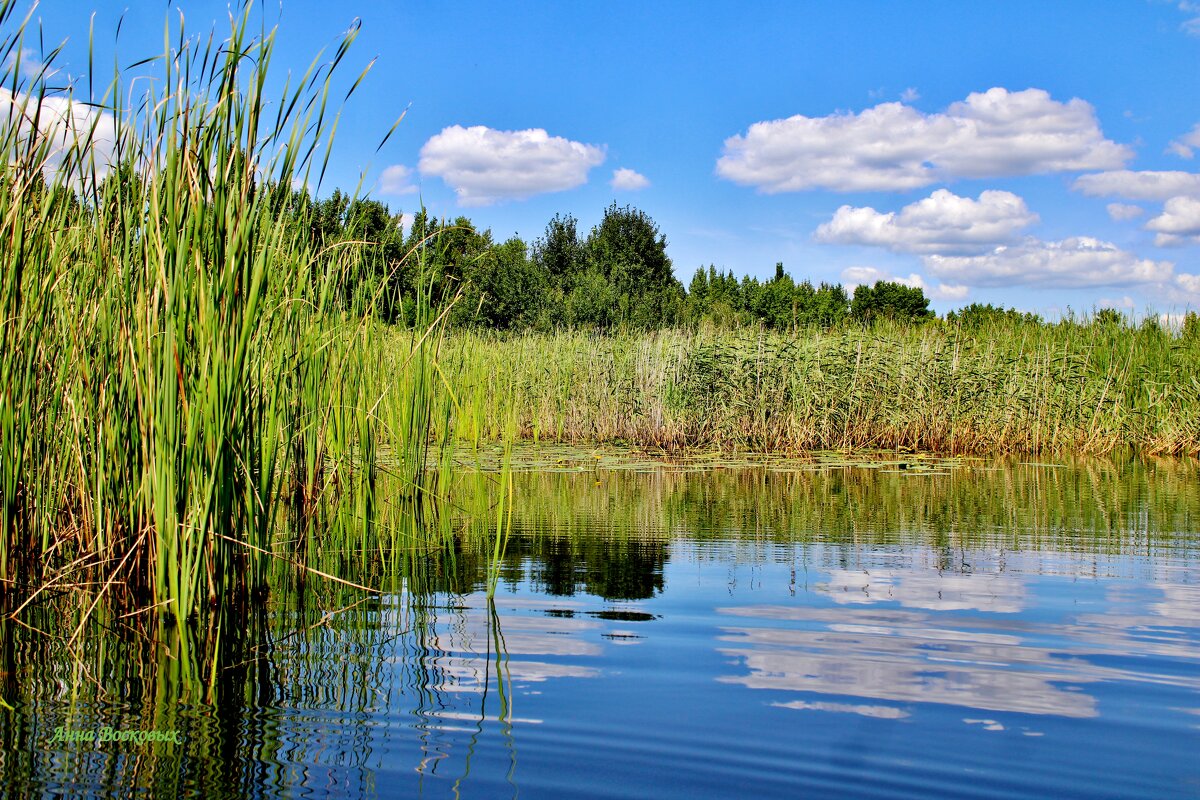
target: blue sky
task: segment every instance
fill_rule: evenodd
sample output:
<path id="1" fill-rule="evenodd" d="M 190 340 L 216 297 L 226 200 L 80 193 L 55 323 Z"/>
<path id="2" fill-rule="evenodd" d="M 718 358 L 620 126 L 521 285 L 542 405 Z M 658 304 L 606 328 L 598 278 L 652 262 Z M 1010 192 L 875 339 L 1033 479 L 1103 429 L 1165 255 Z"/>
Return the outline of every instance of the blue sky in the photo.
<path id="1" fill-rule="evenodd" d="M 922 285 L 942 311 L 974 301 L 999 303 L 1048 314 L 1109 304 L 1135 313 L 1200 307 L 1200 2 L 960 2 L 700 3 L 367 3 L 288 1 L 266 4 L 265 19 L 281 29 L 274 68 L 302 73 L 318 50 L 331 48 L 357 16 L 363 25 L 344 72 L 348 82 L 374 57 L 374 69 L 345 109 L 324 191 L 363 185 L 395 210 L 412 211 L 422 202 L 439 217 L 466 214 L 501 240 L 515 233 L 532 243 L 555 213 L 573 213 L 587 230 L 611 201 L 642 208 L 659 223 L 681 281 L 706 264 L 767 277 L 779 260 L 795 277 L 854 284 L 889 276 Z M 124 4 L 44 0 L 38 9 L 47 41 L 71 39 L 62 67 L 76 78 L 86 70 L 87 19 L 96 10 L 97 63 L 112 64 L 112 35 Z M 124 64 L 161 50 L 166 3 L 130 1 L 119 45 Z M 179 2 L 191 31 L 221 30 L 229 5 L 216 2 Z M 381 152 L 375 146 L 404 109 L 407 116 Z"/>

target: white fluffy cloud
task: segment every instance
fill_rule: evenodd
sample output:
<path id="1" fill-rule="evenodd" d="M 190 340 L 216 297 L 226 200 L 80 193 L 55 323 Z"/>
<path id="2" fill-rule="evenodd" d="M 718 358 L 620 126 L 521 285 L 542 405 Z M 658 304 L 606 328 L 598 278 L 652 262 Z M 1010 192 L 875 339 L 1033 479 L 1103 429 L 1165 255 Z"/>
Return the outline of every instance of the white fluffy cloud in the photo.
<path id="1" fill-rule="evenodd" d="M 970 291 L 966 285 L 953 285 L 941 284 L 930 286 L 922 276 L 916 273 L 912 273 L 906 277 L 895 276 L 888 272 L 874 267 L 854 266 L 842 270 L 840 277 L 847 291 L 852 294 L 859 285 L 873 285 L 878 281 L 882 280 L 922 289 L 935 299 L 952 300 L 964 300 Z"/>
<path id="2" fill-rule="evenodd" d="M 939 189 L 926 198 L 904 207 L 898 212 L 883 213 L 869 207 L 841 206 L 830 221 L 818 226 L 815 237 L 820 242 L 880 246 L 896 252 L 931 254 L 980 253 L 1000 243 L 1013 241 L 1019 231 L 1038 220 L 1018 195 L 1002 191 L 983 191 L 977 200 L 958 196 L 944 189 Z"/>
<path id="3" fill-rule="evenodd" d="M 1200 299 L 1200 275 L 1182 273 L 1175 276 L 1175 280 L 1178 287 L 1185 292 L 1194 295 Z"/>
<path id="4" fill-rule="evenodd" d="M 380 175 L 378 186 L 379 194 L 395 196 L 415 193 L 419 190 L 412 182 L 412 171 L 408 166 L 397 164 L 386 167 Z"/>
<path id="5" fill-rule="evenodd" d="M 643 175 L 631 169 L 625 168 L 619 168 L 614 171 L 610 184 L 613 189 L 631 191 L 647 188 L 651 182 Z"/>
<path id="6" fill-rule="evenodd" d="M 1194 151 L 1193 147 L 1186 144 L 1179 140 L 1172 140 L 1168 145 L 1164 152 L 1175 155 L 1181 158 L 1191 160 L 1194 156 Z"/>
<path id="7" fill-rule="evenodd" d="M 19 73 L 25 77 L 47 79 L 57 74 L 59 70 L 42 61 L 36 52 L 31 48 L 21 48 L 19 51 L 15 50 L 11 51 L 6 58 L 3 65 L 6 70 L 19 69 Z"/>
<path id="8" fill-rule="evenodd" d="M 1019 285 L 1062 287 L 1119 286 L 1166 283 L 1175 279 L 1172 262 L 1141 259 L 1111 243 L 1088 237 L 1074 237 L 1055 242 L 1046 242 L 1031 237 L 1017 245 L 1003 245 L 981 255 L 965 256 L 931 255 L 924 258 L 928 270 L 938 278 L 974 286 L 1004 286 Z"/>
<path id="9" fill-rule="evenodd" d="M 1088 196 L 1099 197 L 1113 196 L 1136 200 L 1163 201 L 1175 196 L 1186 195 L 1200 195 L 1200 174 L 1178 171 L 1137 171 L 1121 170 L 1082 175 L 1073 182 L 1072 188 Z"/>
<path id="10" fill-rule="evenodd" d="M 41 168 L 48 181 L 60 170 L 69 152 L 76 147 L 90 148 L 90 156 L 94 159 L 97 176 L 104 178 L 115 159 L 117 133 L 115 117 L 86 104 L 76 103 L 64 96 L 48 96 L 41 99 L 39 112 L 37 99 L 0 89 L 0 117 L 5 125 L 16 125 L 22 136 L 30 136 L 34 130 L 33 118 L 37 118 L 37 137 L 46 142 L 45 159 Z M 69 180 L 78 184 L 82 176 L 72 175 Z"/>
<path id="11" fill-rule="evenodd" d="M 1192 235 L 1200 234 L 1200 199 L 1192 197 L 1179 196 L 1167 200 L 1162 214 L 1149 220 L 1145 225 L 1148 230 L 1171 234 Z"/>
<path id="12" fill-rule="evenodd" d="M 1167 148 L 1167 152 L 1172 153 L 1182 158 L 1191 160 L 1194 156 L 1194 148 L 1200 148 L 1200 122 L 1186 134 L 1170 142 Z"/>
<path id="13" fill-rule="evenodd" d="M 1155 241 L 1160 246 L 1180 245 L 1200 238 L 1200 198 L 1181 196 L 1168 199 L 1161 214 L 1147 221 L 1145 228 L 1158 234 Z"/>
<path id="14" fill-rule="evenodd" d="M 1140 206 L 1120 203 L 1110 203 L 1106 205 L 1106 209 L 1111 219 L 1115 221 L 1125 221 L 1136 218 L 1144 213 L 1144 209 Z"/>
<path id="15" fill-rule="evenodd" d="M 969 287 L 965 285 L 956 285 L 940 284 L 932 288 L 932 294 L 936 299 L 955 300 L 961 300 L 966 298 L 969 293 Z"/>
<path id="16" fill-rule="evenodd" d="M 466 206 L 484 206 L 501 200 L 526 198 L 537 194 L 567 190 L 586 183 L 588 170 L 604 162 L 605 154 L 603 148 L 549 135 L 544 129 L 501 131 L 482 126 L 464 127 L 456 125 L 444 129 L 429 139 L 421 149 L 418 167 L 422 174 L 440 177 L 455 190 L 460 204 Z"/>
<path id="17" fill-rule="evenodd" d="M 1163 287 L 1182 285 L 1172 262 L 1140 258 L 1114 244 L 1089 237 L 1073 237 L 1057 241 L 1044 241 L 1032 236 L 1020 236 L 1020 231 L 1038 219 L 1019 196 L 1003 191 L 984 191 L 977 200 L 957 196 L 946 190 L 937 190 L 929 197 L 904 207 L 898 212 L 881 213 L 872 208 L 840 207 L 831 220 L 818 227 L 813 238 L 820 242 L 876 246 L 898 253 L 919 254 L 927 274 L 942 281 L 932 289 L 934 295 L 954 300 L 969 287 L 1006 286 L 1086 287 L 1148 285 Z M 1160 243 L 1181 244 L 1200 235 L 1200 199 L 1181 197 L 1170 199 L 1163 214 L 1147 223 L 1147 229 L 1159 231 Z M 873 268 L 852 267 L 842 275 L 848 282 L 863 283 L 878 279 L 884 274 Z M 903 279 L 882 278 L 927 288 L 918 274 Z M 1117 205 L 1116 217 L 1130 207 L 1141 214 L 1141 208 Z"/>
<path id="18" fill-rule="evenodd" d="M 1200 307 L 1200 275 L 1182 273 L 1175 275 L 1171 283 L 1159 288 L 1157 293 L 1160 303 L 1175 308 L 1189 308 L 1194 309 Z"/>
<path id="19" fill-rule="evenodd" d="M 858 113 L 839 113 L 824 117 L 795 116 L 752 124 L 746 133 L 727 138 L 716 168 L 718 176 L 771 193 L 823 188 L 839 191 L 908 190 L 955 178 L 1018 175 L 1062 171 L 1113 169 L 1121 167 L 1132 155 L 1131 149 L 1104 138 L 1091 105 L 1077 98 L 1064 103 L 1053 100 L 1045 90 L 1032 89 L 1016 92 L 994 88 L 950 105 L 944 113 L 925 114 L 900 102 L 881 104 Z"/>

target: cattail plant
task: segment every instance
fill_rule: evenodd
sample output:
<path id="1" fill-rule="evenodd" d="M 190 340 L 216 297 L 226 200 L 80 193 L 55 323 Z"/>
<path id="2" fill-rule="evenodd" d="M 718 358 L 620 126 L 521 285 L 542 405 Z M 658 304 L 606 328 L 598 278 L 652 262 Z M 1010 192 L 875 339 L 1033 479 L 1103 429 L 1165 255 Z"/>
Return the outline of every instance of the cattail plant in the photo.
<path id="1" fill-rule="evenodd" d="M 18 59 L 31 24 L 17 16 L 13 0 L 0 0 L 0 57 L 5 62 L 2 127 L 0 274 L 0 586 L 25 593 L 49 585 L 88 585 L 99 595 L 120 594 L 183 622 L 207 607 L 246 599 L 265 586 L 269 557 L 304 563 L 303 541 L 324 544 L 321 526 L 348 507 L 357 536 L 371 533 L 379 444 L 399 454 L 410 484 L 423 485 L 434 399 L 442 383 L 434 370 L 440 332 L 427 328 L 413 334 L 403 360 L 392 372 L 381 368 L 393 340 L 369 316 L 348 317 L 338 304 L 349 261 L 370 250 L 370 241 L 328 249 L 312 238 L 305 204 L 296 202 L 293 185 L 321 179 L 338 116 L 329 99 L 357 27 L 345 34 L 328 63 L 317 62 L 273 97 L 267 89 L 276 31 L 252 35 L 251 4 L 233 20 L 225 41 L 187 37 L 182 20 L 168 28 L 168 47 L 143 65 L 158 79 L 132 104 L 125 75 L 118 73 L 99 97 L 78 86 L 52 91 L 47 67 L 29 77 Z M 296 508 L 303 535 L 279 549 L 280 504 Z"/>

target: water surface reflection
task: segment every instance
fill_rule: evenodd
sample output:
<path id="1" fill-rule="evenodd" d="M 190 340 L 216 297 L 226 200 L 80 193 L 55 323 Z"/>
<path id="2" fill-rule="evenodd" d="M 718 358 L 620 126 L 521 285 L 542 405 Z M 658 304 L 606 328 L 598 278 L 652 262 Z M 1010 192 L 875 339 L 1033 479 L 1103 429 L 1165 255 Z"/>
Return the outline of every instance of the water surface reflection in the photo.
<path id="1" fill-rule="evenodd" d="M 715 470 L 689 463 L 631 470 L 589 455 L 559 469 L 517 475 L 514 527 L 494 603 L 484 595 L 491 531 L 461 525 L 446 553 L 363 558 L 357 580 L 386 589 L 374 596 L 281 573 L 268 604 L 222 617 L 207 631 L 163 629 L 98 611 L 82 649 L 65 646 L 77 613 L 64 598 L 0 619 L 0 696 L 15 709 L 0 712 L 0 795 L 305 796 L 828 796 L 1194 796 L 1200 784 L 1194 753 L 1200 720 L 1200 471 L 1193 462 L 1080 463 L 1055 467 L 968 462 L 918 475 L 810 459 Z M 92 729 L 179 730 L 180 745 L 53 743 L 54 728 Z"/>

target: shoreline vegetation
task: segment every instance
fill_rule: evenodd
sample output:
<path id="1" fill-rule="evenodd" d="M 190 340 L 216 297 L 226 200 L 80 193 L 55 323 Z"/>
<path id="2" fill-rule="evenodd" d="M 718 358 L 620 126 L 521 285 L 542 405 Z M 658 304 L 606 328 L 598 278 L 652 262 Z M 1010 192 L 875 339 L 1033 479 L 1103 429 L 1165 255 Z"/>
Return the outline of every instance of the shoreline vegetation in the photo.
<path id="1" fill-rule="evenodd" d="M 319 182 L 339 115 L 329 96 L 344 89 L 334 79 L 358 29 L 349 30 L 331 57 L 271 94 L 268 76 L 275 31 L 254 36 L 253 3 L 232 22 L 227 41 L 188 36 L 181 20 L 170 25 L 164 54 L 144 62 L 157 78 L 138 104 L 123 106 L 129 88 L 123 74 L 85 99 L 52 87 L 54 52 L 29 68 L 21 60 L 26 40 L 37 36 L 11 0 L 0 3 L 0 59 L 5 65 L 0 168 L 0 320 L 0 593 L 15 599 L 6 611 L 13 616 L 37 599 L 74 591 L 87 599 L 69 640 L 75 644 L 100 601 L 176 624 L 256 600 L 279 562 L 336 581 L 327 552 L 367 551 L 369 546 L 436 547 L 441 528 L 422 524 L 437 493 L 437 473 L 426 469 L 432 446 L 426 434 L 440 395 L 435 359 L 446 317 L 417 293 L 411 325 L 398 339 L 371 314 L 349 317 L 339 308 L 348 261 L 381 256 L 363 242 L 324 246 L 311 237 L 305 210 L 293 208 L 293 183 Z M 376 509 L 377 453 L 386 446 L 401 500 Z"/>
<path id="2" fill-rule="evenodd" d="M 612 442 L 671 450 L 699 447 L 734 451 L 899 450 L 964 455 L 1112 454 L 1132 452 L 1154 456 L 1200 456 L 1200 338 L 1175 338 L 1157 326 L 1130 327 L 1108 323 L 1066 321 L 1052 325 L 1002 317 L 976 328 L 940 322 L 917 325 L 883 319 L 869 326 L 815 327 L 791 333 L 710 328 L 598 335 L 582 332 L 500 334 L 472 331 L 450 333 L 443 347 L 443 367 L 458 398 L 448 435 L 475 444 L 499 438 L 502 422 L 515 416 L 521 437 L 537 441 Z"/>
<path id="3" fill-rule="evenodd" d="M 75 648 L 93 618 L 207 624 L 211 656 L 237 619 L 226 612 L 257 603 L 271 587 L 318 578 L 361 593 L 353 576 L 380 559 L 393 574 L 417 575 L 430 554 L 453 552 L 460 536 L 477 534 L 499 565 L 513 515 L 511 465 L 506 459 L 496 480 L 455 474 L 454 449 L 499 441 L 623 442 L 644 447 L 773 451 L 882 449 L 969 453 L 1138 453 L 1195 456 L 1200 450 L 1200 324 L 1193 313 L 1175 333 L 1153 320 L 1134 328 L 1114 313 L 1050 324 L 1027 315 L 978 305 L 937 320 L 920 289 L 882 282 L 856 289 L 796 282 L 779 267 L 767 283 L 700 269 L 687 292 L 675 278 L 663 235 L 644 212 L 612 205 L 592 233 L 580 237 L 573 217 L 556 217 L 531 249 L 515 238 L 498 246 L 464 219 L 442 224 L 419 212 L 406 233 L 387 206 L 338 194 L 317 202 L 301 187 L 321 183 L 338 118 L 335 100 L 362 82 L 342 83 L 339 69 L 357 32 L 352 27 L 330 57 L 278 89 L 269 71 L 275 31 L 252 36 L 254 4 L 247 4 L 224 42 L 190 37 L 174 22 L 164 54 L 139 63 L 159 80 L 117 74 L 109 87 L 52 87 L 55 52 L 23 65 L 24 43 L 37 36 L 11 0 L 0 0 L 0 59 L 3 63 L 0 278 L 0 612 L 14 620 L 30 605 L 67 592 L 84 599 L 63 637 Z M 126 107 L 134 77 L 149 93 Z M 453 515 L 469 507 L 468 522 L 452 530 Z"/>

